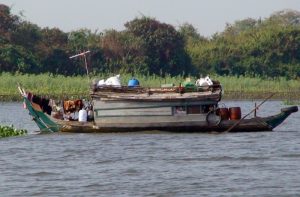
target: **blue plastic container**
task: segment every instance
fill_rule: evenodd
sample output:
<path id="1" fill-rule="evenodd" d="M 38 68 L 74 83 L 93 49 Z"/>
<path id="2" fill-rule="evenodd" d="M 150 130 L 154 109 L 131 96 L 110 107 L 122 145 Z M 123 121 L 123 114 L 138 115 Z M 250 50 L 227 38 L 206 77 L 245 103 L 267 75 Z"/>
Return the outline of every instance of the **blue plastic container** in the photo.
<path id="1" fill-rule="evenodd" d="M 139 81 L 137 79 L 133 78 L 129 80 L 128 83 L 128 87 L 134 87 L 139 86 Z"/>

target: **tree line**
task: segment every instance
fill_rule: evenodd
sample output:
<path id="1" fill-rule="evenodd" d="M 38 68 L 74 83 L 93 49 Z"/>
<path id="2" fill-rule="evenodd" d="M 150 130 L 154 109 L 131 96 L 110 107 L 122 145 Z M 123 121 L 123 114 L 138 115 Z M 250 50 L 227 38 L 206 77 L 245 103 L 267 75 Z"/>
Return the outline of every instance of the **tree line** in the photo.
<path id="1" fill-rule="evenodd" d="M 121 31 L 112 29 L 101 32 L 84 29 L 69 32 L 65 32 L 57 28 L 42 28 L 37 25 L 25 20 L 20 16 L 12 14 L 10 7 L 0 3 L 0 72 L 23 73 L 46 73 L 68 75 L 80 75 L 85 73 L 83 58 L 69 59 L 70 56 L 87 50 L 92 51 L 87 57 L 89 69 L 92 73 L 136 73 L 148 75 L 184 75 L 214 74 L 223 75 L 241 75 L 267 77 L 273 77 L 284 76 L 288 78 L 300 78 L 300 12 L 293 10 L 285 10 L 276 12 L 266 19 L 254 19 L 250 18 L 237 21 L 232 24 L 227 24 L 223 32 L 216 33 L 209 38 L 204 37 L 190 24 L 186 23 L 176 28 L 172 25 L 161 22 L 151 17 L 141 16 L 125 23 L 125 29 Z"/>

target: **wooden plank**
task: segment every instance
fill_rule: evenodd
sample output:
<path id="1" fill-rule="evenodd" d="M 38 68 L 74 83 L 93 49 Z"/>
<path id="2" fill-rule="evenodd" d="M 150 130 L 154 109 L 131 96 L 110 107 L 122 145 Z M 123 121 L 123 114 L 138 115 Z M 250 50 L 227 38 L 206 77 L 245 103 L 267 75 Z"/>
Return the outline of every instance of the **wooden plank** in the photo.
<path id="1" fill-rule="evenodd" d="M 166 116 L 139 116 L 129 117 L 131 116 L 125 117 L 103 117 L 95 118 L 95 122 L 97 126 L 101 126 L 101 124 L 109 124 L 107 123 L 116 124 L 131 124 L 135 123 L 144 124 L 150 124 L 169 123 L 171 124 L 175 122 L 190 122 L 188 121 L 197 122 L 202 121 L 206 122 L 206 114 L 201 114 L 197 115 L 193 114 L 194 115 L 190 115 Z"/>
<path id="2" fill-rule="evenodd" d="M 188 102 L 184 101 L 162 102 L 148 102 L 128 101 L 122 101 L 106 100 L 108 101 L 95 100 L 93 104 L 94 108 L 94 110 L 103 109 L 118 109 L 116 110 L 122 109 L 126 109 L 145 108 L 151 108 L 162 107 L 181 106 L 200 105 L 217 104 L 217 102 L 213 101 L 192 101 Z"/>
<path id="3" fill-rule="evenodd" d="M 127 109 L 109 110 L 96 110 L 96 117 L 114 117 L 133 116 L 163 116 L 172 115 L 172 108 L 170 107 L 160 107 L 158 108 L 149 108 L 143 109 L 139 108 L 133 109 Z"/>

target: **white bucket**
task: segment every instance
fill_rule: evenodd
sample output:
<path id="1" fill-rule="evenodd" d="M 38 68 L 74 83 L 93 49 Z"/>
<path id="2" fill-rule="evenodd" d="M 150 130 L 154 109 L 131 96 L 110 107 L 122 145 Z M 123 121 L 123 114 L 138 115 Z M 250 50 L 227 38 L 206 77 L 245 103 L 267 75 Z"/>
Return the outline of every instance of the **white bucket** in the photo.
<path id="1" fill-rule="evenodd" d="M 87 111 L 83 109 L 79 111 L 79 117 L 78 121 L 81 122 L 87 122 Z"/>

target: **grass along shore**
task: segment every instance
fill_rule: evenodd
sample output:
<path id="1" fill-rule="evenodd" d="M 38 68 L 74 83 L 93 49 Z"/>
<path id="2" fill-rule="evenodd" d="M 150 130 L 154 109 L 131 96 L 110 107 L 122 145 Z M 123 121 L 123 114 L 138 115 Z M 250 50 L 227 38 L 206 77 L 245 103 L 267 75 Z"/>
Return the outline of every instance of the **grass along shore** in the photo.
<path id="1" fill-rule="evenodd" d="M 89 86 L 90 82 L 86 76 L 79 76 L 67 77 L 59 75 L 57 76 L 53 76 L 48 74 L 30 75 L 22 75 L 18 74 L 2 73 L 0 76 L 0 101 L 20 101 L 21 98 L 17 89 L 17 83 L 22 84 L 25 89 L 34 93 L 34 94 L 52 97 L 57 99 L 78 98 L 89 98 Z M 223 99 L 263 99 L 272 93 L 276 93 L 272 99 L 291 100 L 300 100 L 300 80 L 287 80 L 284 78 L 269 79 L 231 76 L 211 76 L 212 79 L 220 81 L 224 90 Z M 178 76 L 174 77 L 168 76 L 165 77 L 136 75 L 135 77 L 140 81 L 141 86 L 146 87 L 160 87 L 161 84 L 166 84 L 173 83 L 176 85 L 185 81 L 185 78 Z M 129 74 L 121 75 L 122 84 L 127 85 L 128 80 L 132 77 Z M 90 79 L 104 79 L 112 75 L 103 75 L 105 74 L 92 77 Z M 192 82 L 196 80 L 196 78 L 191 77 Z"/>

